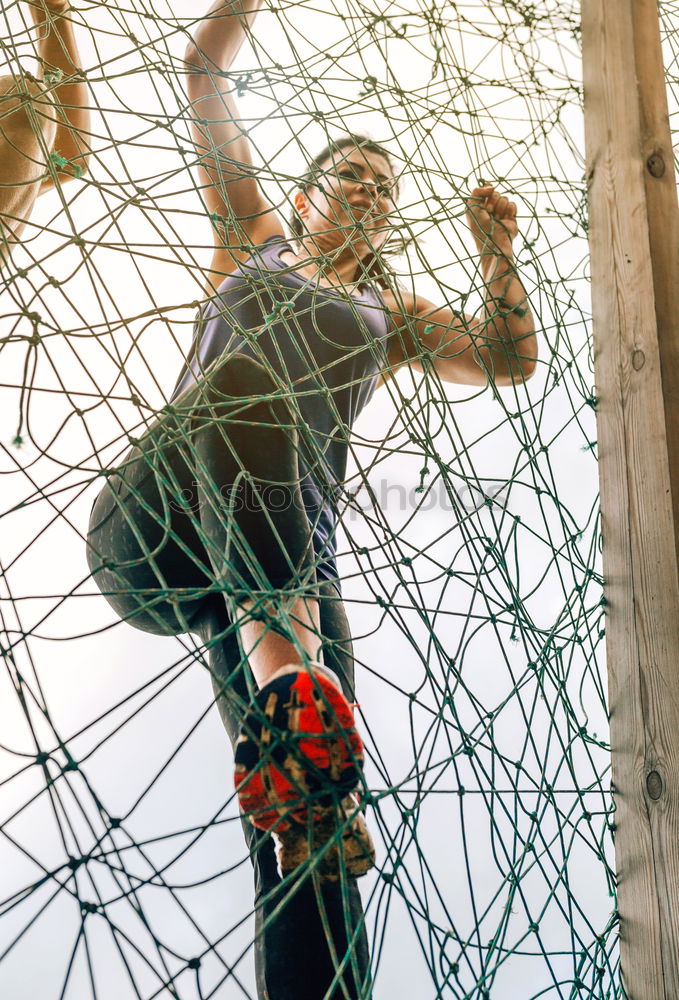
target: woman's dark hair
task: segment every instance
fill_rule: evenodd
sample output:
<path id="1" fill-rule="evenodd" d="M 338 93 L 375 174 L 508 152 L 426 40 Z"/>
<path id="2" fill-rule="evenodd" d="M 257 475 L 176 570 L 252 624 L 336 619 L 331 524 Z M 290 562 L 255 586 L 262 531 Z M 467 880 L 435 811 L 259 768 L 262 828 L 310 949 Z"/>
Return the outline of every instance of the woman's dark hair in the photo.
<path id="1" fill-rule="evenodd" d="M 338 139 L 329 141 L 328 145 L 308 162 L 306 170 L 298 182 L 297 187 L 304 192 L 314 186 L 328 168 L 323 166 L 328 159 L 350 147 L 381 155 L 387 161 L 393 176 L 395 172 L 390 153 L 382 146 L 365 135 L 354 133 L 348 133 Z M 385 288 L 390 286 L 388 275 L 392 270 L 387 266 L 385 258 L 389 256 L 398 256 L 413 242 L 413 238 L 407 239 L 398 236 L 389 238 L 378 253 L 371 252 L 362 262 L 357 270 L 356 280 L 372 278 Z M 294 210 L 289 220 L 289 227 L 294 237 L 299 237 L 304 233 L 303 221 Z M 395 182 L 395 197 L 398 198 L 399 190 L 398 182 Z"/>

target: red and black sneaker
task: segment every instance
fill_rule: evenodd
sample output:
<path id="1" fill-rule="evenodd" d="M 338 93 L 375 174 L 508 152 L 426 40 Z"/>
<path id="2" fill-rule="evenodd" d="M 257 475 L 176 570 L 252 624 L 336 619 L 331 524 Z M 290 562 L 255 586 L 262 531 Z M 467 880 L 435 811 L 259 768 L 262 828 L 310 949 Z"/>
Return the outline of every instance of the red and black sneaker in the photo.
<path id="1" fill-rule="evenodd" d="M 273 833 L 281 876 L 291 871 L 314 855 L 314 867 L 327 881 L 339 878 L 342 867 L 348 875 L 363 875 L 375 862 L 375 852 L 355 791 L 360 779 L 363 762 L 363 744 L 357 732 L 352 709 L 330 671 L 312 665 L 308 670 L 297 665 L 281 668 L 257 694 L 254 705 L 244 721 L 235 752 L 235 782 L 241 808 L 255 826 Z"/>

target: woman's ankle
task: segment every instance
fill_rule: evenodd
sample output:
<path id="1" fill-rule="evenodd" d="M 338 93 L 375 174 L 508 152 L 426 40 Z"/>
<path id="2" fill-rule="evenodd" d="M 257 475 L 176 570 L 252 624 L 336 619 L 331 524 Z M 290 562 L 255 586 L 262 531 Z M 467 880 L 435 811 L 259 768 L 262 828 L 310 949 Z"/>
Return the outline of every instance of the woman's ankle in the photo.
<path id="1" fill-rule="evenodd" d="M 342 686 L 340 678 L 332 669 L 317 661 L 307 661 L 306 664 L 300 662 L 287 664 L 281 667 L 273 673 L 266 679 L 265 683 L 260 686 L 260 690 L 275 679 L 292 672 L 307 672 L 312 675 L 319 674 L 329 680 L 338 690 L 342 691 Z"/>

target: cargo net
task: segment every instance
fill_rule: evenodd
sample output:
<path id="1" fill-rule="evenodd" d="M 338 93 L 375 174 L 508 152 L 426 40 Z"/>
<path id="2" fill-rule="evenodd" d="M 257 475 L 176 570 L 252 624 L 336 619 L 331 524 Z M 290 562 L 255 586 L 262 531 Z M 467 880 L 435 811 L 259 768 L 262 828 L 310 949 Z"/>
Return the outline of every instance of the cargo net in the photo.
<path id="1" fill-rule="evenodd" d="M 348 132 L 366 133 L 389 149 L 402 182 L 395 228 L 411 245 L 391 263 L 399 281 L 435 302 L 474 314 L 480 307 L 484 283 L 464 219 L 464 196 L 481 181 L 492 181 L 519 203 L 518 264 L 539 329 L 541 359 L 532 381 L 503 388 L 457 385 L 405 368 L 379 388 L 353 429 L 336 539 L 344 602 L 353 634 L 358 715 L 367 753 L 363 799 L 379 863 L 360 883 L 370 946 L 374 996 L 476 998 L 620 997 L 605 676 L 595 433 L 595 389 L 590 347 L 578 5 L 561 2 L 392 3 L 321 0 L 266 8 L 228 76 L 253 147 L 260 185 L 285 220 L 308 156 Z M 213 701 L 209 652 L 194 633 L 163 638 L 140 631 L 114 615 L 87 570 L 85 539 L 90 509 L 107 476 L 167 409 L 203 296 L 213 237 L 195 170 L 182 54 L 201 17 L 187 0 L 76 1 L 72 12 L 92 111 L 89 171 L 40 199 L 2 274 L 2 768 L 0 984 L 8 998 L 254 997 L 252 872 L 233 788 L 231 748 Z M 24 3 L 4 7 L 6 72 L 37 72 L 35 40 Z M 153 592 L 139 591 L 140 607 L 179 597 L 157 580 Z M 217 574 L 209 591 L 231 599 Z"/>

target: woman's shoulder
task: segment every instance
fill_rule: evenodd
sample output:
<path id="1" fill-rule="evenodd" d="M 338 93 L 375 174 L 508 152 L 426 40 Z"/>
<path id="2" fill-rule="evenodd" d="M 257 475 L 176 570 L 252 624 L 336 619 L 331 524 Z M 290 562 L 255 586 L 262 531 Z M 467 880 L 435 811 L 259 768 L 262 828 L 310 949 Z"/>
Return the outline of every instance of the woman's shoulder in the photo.
<path id="1" fill-rule="evenodd" d="M 258 258 L 278 242 L 288 243 L 282 224 L 277 217 L 269 217 L 258 227 L 251 226 L 240 235 L 240 242 L 236 241 L 235 233 L 224 234 L 225 243 L 215 248 L 210 266 L 205 273 L 206 281 L 206 297 L 209 298 L 217 292 L 221 284 L 232 275 L 242 273 L 243 267 Z"/>
<path id="2" fill-rule="evenodd" d="M 388 287 L 381 287 L 379 291 L 385 306 L 390 314 L 393 321 L 397 322 L 403 320 L 404 316 L 412 316 L 416 307 L 416 295 L 399 282 L 395 282 Z"/>
<path id="3" fill-rule="evenodd" d="M 205 287 L 204 302 L 208 303 L 213 300 L 218 300 L 234 281 L 241 282 L 250 274 L 261 275 L 262 268 L 269 269 L 270 260 L 270 256 L 277 253 L 279 245 L 284 248 L 291 245 L 288 239 L 283 233 L 274 233 L 251 245 L 243 244 L 238 247 L 238 258 L 232 248 L 227 259 L 224 255 L 216 264 L 217 254 L 213 260 L 212 265 L 207 274 L 208 281 Z"/>

